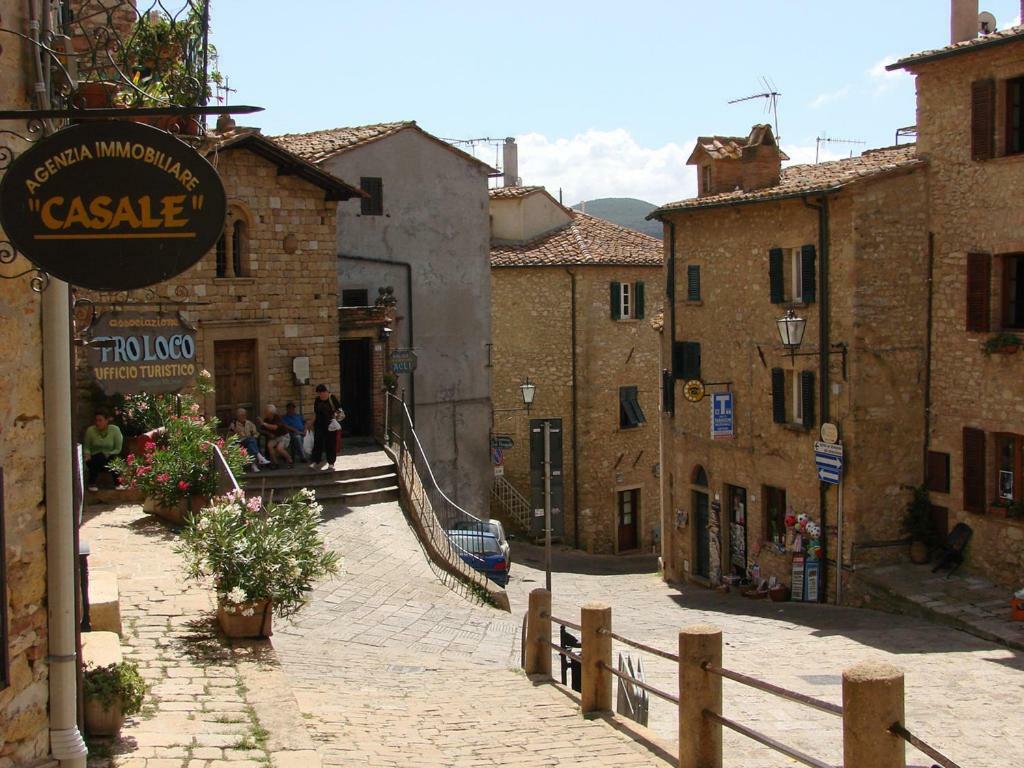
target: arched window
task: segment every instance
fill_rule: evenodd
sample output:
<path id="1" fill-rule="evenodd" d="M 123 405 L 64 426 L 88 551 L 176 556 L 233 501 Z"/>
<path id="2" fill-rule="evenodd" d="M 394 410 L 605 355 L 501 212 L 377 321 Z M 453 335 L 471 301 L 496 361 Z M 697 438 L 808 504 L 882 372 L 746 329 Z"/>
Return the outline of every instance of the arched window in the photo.
<path id="1" fill-rule="evenodd" d="M 249 241 L 249 215 L 243 207 L 237 204 L 229 204 L 224 231 L 216 246 L 216 274 L 218 278 L 250 276 Z"/>
<path id="2" fill-rule="evenodd" d="M 694 466 L 691 476 L 691 484 L 696 486 L 707 487 L 708 485 L 708 476 L 703 466 L 698 464 Z"/>

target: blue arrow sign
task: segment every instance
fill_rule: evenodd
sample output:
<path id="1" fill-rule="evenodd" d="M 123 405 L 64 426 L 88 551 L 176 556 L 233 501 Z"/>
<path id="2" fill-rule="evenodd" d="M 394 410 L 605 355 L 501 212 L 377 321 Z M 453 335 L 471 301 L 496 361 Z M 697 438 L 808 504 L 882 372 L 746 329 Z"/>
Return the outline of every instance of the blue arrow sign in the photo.
<path id="1" fill-rule="evenodd" d="M 828 484 L 839 484 L 841 475 L 840 471 L 822 468 L 819 467 L 817 472 L 819 480 Z"/>
<path id="2" fill-rule="evenodd" d="M 830 469 L 841 470 L 843 466 L 843 458 L 820 454 L 815 454 L 815 460 L 816 466 L 821 469 Z"/>

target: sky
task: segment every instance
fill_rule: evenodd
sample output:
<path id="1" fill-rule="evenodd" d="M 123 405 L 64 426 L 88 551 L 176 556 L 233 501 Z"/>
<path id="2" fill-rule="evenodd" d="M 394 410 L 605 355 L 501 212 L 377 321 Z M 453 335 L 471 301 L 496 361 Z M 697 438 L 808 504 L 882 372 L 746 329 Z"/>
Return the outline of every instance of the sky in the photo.
<path id="1" fill-rule="evenodd" d="M 627 2 L 561 0 L 458 3 L 441 0 L 294 0 L 212 0 L 212 39 L 229 86 L 228 103 L 262 106 L 266 111 L 237 118 L 269 135 L 410 119 L 429 132 L 447 139 L 517 138 L 522 183 L 542 185 L 568 204 L 601 197 L 636 197 L 657 204 L 692 196 L 697 188 L 694 168 L 684 165 L 699 134 L 746 135 L 754 123 L 775 121 L 762 98 L 731 105 L 727 101 L 776 89 L 780 142 L 794 162 L 815 162 L 816 138 L 842 139 L 819 144 L 822 161 L 894 143 L 896 129 L 915 123 L 914 84 L 909 74 L 885 72 L 885 65 L 904 55 L 949 43 L 949 0 L 634 0 Z M 1019 0 L 981 0 L 981 9 L 993 13 L 1000 29 L 1020 22 Z M 486 162 L 495 163 L 495 146 L 486 142 L 469 148 Z"/>

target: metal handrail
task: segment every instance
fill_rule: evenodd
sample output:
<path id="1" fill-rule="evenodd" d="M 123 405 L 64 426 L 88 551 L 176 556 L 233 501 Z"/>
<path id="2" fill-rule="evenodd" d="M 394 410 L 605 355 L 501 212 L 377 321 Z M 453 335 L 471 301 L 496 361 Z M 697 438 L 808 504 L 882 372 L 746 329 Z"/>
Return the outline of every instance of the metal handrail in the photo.
<path id="1" fill-rule="evenodd" d="M 759 690 L 838 716 L 842 716 L 844 710 L 841 706 L 783 688 L 731 670 L 713 665 L 705 661 L 701 665 L 704 670 L 710 673 L 719 675 Z"/>
<path id="2" fill-rule="evenodd" d="M 677 705 L 680 703 L 680 698 L 652 686 L 647 683 L 625 673 L 619 671 L 600 661 L 599 666 L 613 675 L 655 695 L 661 698 Z"/>
<path id="3" fill-rule="evenodd" d="M 724 717 L 705 708 L 702 713 L 704 717 L 779 752 L 812 768 L 835 768 L 835 767 L 777 741 L 766 735 L 752 729 L 737 722 Z"/>
<path id="4" fill-rule="evenodd" d="M 671 661 L 678 663 L 679 659 L 678 655 L 629 639 L 612 631 L 608 631 L 608 634 L 615 640 L 637 649 L 665 659 Z"/>
<path id="5" fill-rule="evenodd" d="M 889 732 L 904 739 L 914 747 L 938 763 L 943 768 L 960 768 L 960 766 L 919 738 L 915 736 L 899 722 L 895 722 L 889 727 Z"/>

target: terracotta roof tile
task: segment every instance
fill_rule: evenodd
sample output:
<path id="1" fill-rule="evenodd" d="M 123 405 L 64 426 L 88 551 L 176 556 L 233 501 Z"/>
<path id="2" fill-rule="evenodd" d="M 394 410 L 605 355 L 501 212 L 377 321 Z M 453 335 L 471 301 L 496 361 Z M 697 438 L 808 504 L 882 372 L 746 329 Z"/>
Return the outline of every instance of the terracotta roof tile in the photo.
<path id="1" fill-rule="evenodd" d="M 565 226 L 522 244 L 494 243 L 491 249 L 491 267 L 600 265 L 661 266 L 663 262 L 663 249 L 661 240 L 625 227 L 576 211 L 571 211 L 572 221 Z"/>
<path id="2" fill-rule="evenodd" d="M 923 51 L 903 58 L 887 66 L 887 70 L 892 70 L 905 68 L 911 65 L 979 49 L 985 47 L 1007 43 L 1024 38 L 1024 26 L 1014 26 L 1009 28 L 956 43 L 940 48 Z"/>
<path id="3" fill-rule="evenodd" d="M 782 169 L 779 185 L 747 192 L 738 190 L 665 204 L 650 214 L 647 218 L 656 218 L 662 214 L 678 210 L 696 209 L 742 203 L 774 200 L 837 189 L 866 178 L 920 165 L 925 162 L 917 157 L 915 143 L 866 151 L 861 156 L 835 161 L 791 166 Z"/>
<path id="4" fill-rule="evenodd" d="M 524 197 L 535 192 L 546 190 L 543 186 L 514 186 L 512 187 L 502 187 L 492 188 L 488 191 L 491 199 L 514 199 Z"/>
<path id="5" fill-rule="evenodd" d="M 336 155 L 354 148 L 386 137 L 407 129 L 413 129 L 457 155 L 492 172 L 495 171 L 488 164 L 441 139 L 425 131 L 413 120 L 351 127 L 344 127 L 298 134 L 286 134 L 272 137 L 274 141 L 294 153 L 313 163 L 320 163 Z"/>

